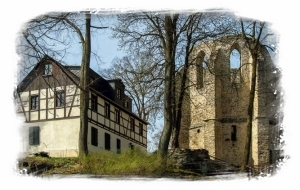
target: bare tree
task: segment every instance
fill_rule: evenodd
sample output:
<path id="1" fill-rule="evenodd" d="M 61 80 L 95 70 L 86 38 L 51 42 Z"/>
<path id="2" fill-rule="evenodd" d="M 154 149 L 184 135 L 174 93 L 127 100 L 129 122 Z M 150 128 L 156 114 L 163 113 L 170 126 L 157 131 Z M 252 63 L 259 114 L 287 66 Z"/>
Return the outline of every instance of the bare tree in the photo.
<path id="1" fill-rule="evenodd" d="M 142 51 L 148 52 L 152 55 L 164 65 L 164 127 L 160 139 L 158 150 L 158 154 L 163 157 L 167 155 L 171 135 L 173 128 L 179 134 L 181 111 L 181 105 L 176 102 L 175 94 L 176 90 L 175 79 L 176 71 L 186 63 L 185 67 L 188 67 L 187 57 L 189 56 L 191 49 L 202 41 L 211 39 L 225 33 L 228 28 L 228 22 L 231 18 L 226 14 L 214 12 L 194 13 L 188 14 L 184 13 L 158 12 L 141 12 L 139 13 L 131 13 L 120 15 L 118 15 L 119 24 L 113 28 L 114 32 L 114 37 L 120 40 L 120 46 L 137 52 Z M 175 123 L 179 123 L 177 127 L 175 127 Z M 181 93 L 185 93 L 183 89 Z"/>
<path id="2" fill-rule="evenodd" d="M 79 86 L 80 90 L 80 124 L 79 147 L 79 156 L 88 155 L 87 140 L 87 134 L 88 122 L 87 111 L 89 103 L 89 85 L 90 81 L 89 72 L 92 49 L 91 51 L 91 29 L 102 29 L 107 27 L 99 27 L 91 24 L 91 17 L 92 15 L 90 11 L 85 11 L 77 13 L 58 13 L 54 12 L 43 15 L 31 20 L 22 32 L 21 38 L 18 49 L 20 54 L 22 55 L 23 66 L 29 68 L 33 65 L 31 61 L 37 60 L 41 59 L 44 55 L 56 56 L 60 56 L 61 60 L 66 54 L 67 50 L 72 41 L 75 36 L 69 34 L 75 33 L 80 42 L 82 49 L 82 54 L 80 76 L 80 82 Z M 64 38 L 61 38 L 60 34 L 64 34 Z M 57 48 L 59 44 L 63 49 Z M 71 38 L 67 37 L 71 36 Z"/>
<path id="3" fill-rule="evenodd" d="M 253 122 L 254 104 L 254 100 L 255 94 L 257 87 L 257 77 L 258 63 L 259 53 L 261 52 L 262 46 L 268 47 L 273 52 L 275 48 L 266 43 L 265 43 L 270 35 L 275 35 L 272 33 L 268 33 L 265 21 L 250 20 L 240 18 L 240 25 L 242 37 L 246 42 L 246 46 L 249 50 L 252 58 L 251 66 L 250 87 L 250 91 L 248 103 L 248 119 L 246 136 L 246 140 L 241 170 L 242 171 L 244 170 L 246 165 L 249 164 L 251 148 L 252 131 L 253 125 L 252 120 Z"/>
<path id="4" fill-rule="evenodd" d="M 188 19 L 185 25 L 185 29 L 180 40 L 182 44 L 178 47 L 185 48 L 178 53 L 182 57 L 183 61 L 183 65 L 177 69 L 181 71 L 176 73 L 179 84 L 174 86 L 178 86 L 175 92 L 176 93 L 175 106 L 176 104 L 175 113 L 176 115 L 173 132 L 172 144 L 171 144 L 173 148 L 179 148 L 179 137 L 181 125 L 182 113 L 182 106 L 185 93 L 189 86 L 185 86 L 188 79 L 187 74 L 189 67 L 196 64 L 196 59 L 191 56 L 195 48 L 199 43 L 209 39 L 213 39 L 230 33 L 232 30 L 231 16 L 228 14 L 222 21 L 222 23 L 216 24 L 216 21 L 221 21 L 215 17 L 216 15 L 212 14 L 208 15 L 202 14 L 190 14 Z M 215 25 L 215 24 L 219 27 L 216 28 L 209 25 Z M 202 20 L 207 21 L 202 24 Z"/>
<path id="5" fill-rule="evenodd" d="M 107 79 L 113 79 L 120 78 L 127 88 L 125 90 L 128 95 L 133 101 L 133 111 L 141 118 L 149 123 L 147 128 L 148 140 L 148 144 L 154 144 L 151 139 L 155 140 L 156 135 L 155 131 L 159 130 L 157 126 L 158 125 L 157 121 L 161 118 L 162 113 L 163 83 L 162 76 L 163 78 L 163 69 L 161 65 L 155 64 L 155 60 L 152 59 L 152 56 L 145 53 L 136 52 L 122 58 L 115 58 L 110 68 L 99 71 L 102 76 Z M 149 147 L 152 149 L 155 147 Z"/>

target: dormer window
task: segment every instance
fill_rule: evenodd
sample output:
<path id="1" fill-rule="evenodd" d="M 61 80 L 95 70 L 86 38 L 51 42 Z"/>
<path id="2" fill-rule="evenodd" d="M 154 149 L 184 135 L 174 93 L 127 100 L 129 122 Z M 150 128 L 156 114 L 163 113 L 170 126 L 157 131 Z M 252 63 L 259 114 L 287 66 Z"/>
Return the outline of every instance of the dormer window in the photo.
<path id="1" fill-rule="evenodd" d="M 128 108 L 129 105 L 128 100 L 125 100 L 124 103 L 124 107 L 127 108 Z"/>
<path id="2" fill-rule="evenodd" d="M 44 74 L 45 75 L 52 75 L 52 64 L 51 63 L 47 63 L 46 65 L 45 63 Z"/>
<path id="3" fill-rule="evenodd" d="M 121 100 L 121 91 L 118 87 L 116 91 L 117 91 L 117 99 Z"/>

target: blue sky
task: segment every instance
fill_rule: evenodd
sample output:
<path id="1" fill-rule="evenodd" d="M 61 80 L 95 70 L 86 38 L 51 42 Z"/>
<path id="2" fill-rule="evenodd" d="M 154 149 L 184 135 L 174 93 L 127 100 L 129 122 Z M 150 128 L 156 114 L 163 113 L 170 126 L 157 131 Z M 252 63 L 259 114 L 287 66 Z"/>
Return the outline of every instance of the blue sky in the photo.
<path id="1" fill-rule="evenodd" d="M 1 157 L 2 164 L 0 176 L 4 182 L 0 184 L 4 187 L 8 186 L 13 189 L 23 189 L 32 188 L 32 185 L 41 186 L 47 189 L 79 188 L 92 188 L 96 186 L 102 187 L 109 186 L 110 189 L 120 189 L 120 187 L 127 189 L 137 188 L 150 189 L 160 188 L 166 185 L 169 188 L 183 188 L 188 186 L 192 188 L 207 187 L 217 188 L 228 183 L 234 183 L 235 185 L 224 186 L 224 188 L 238 189 L 246 184 L 248 188 L 276 187 L 276 189 L 286 188 L 286 185 L 296 181 L 299 164 L 297 163 L 300 159 L 298 148 L 299 142 L 299 125 L 297 119 L 299 116 L 299 95 L 297 86 L 300 68 L 298 59 L 299 52 L 297 47 L 300 43 L 297 37 L 299 30 L 299 7 L 296 1 L 271 1 L 252 0 L 251 3 L 246 1 L 230 0 L 225 1 L 221 0 L 199 1 L 188 0 L 182 1 L 140 1 L 130 0 L 122 1 L 118 0 L 102 1 L 89 1 L 91 0 L 79 1 L 75 0 L 71 2 L 65 1 L 52 0 L 50 3 L 33 0 L 21 1 L 11 0 L 1 4 L 0 16 L 1 22 L 3 27 L 0 33 L 2 38 L 1 55 L 2 67 L 0 76 L 2 83 L 1 103 L 2 107 L 0 111 L 1 120 L 3 125 L 3 135 L 0 139 L 0 143 L 1 149 L 5 151 L 5 156 Z M 285 128 L 285 140 L 287 145 L 284 150 L 292 157 L 279 172 L 277 175 L 270 179 L 259 180 L 250 182 L 246 181 L 219 181 L 215 183 L 211 181 L 198 183 L 193 181 L 192 183 L 177 181 L 170 181 L 162 179 L 157 181 L 133 181 L 120 180 L 116 183 L 99 179 L 76 179 L 72 180 L 64 179 L 52 181 L 32 178 L 27 178 L 16 176 L 11 170 L 15 157 L 19 151 L 18 127 L 21 122 L 15 118 L 14 105 L 12 99 L 12 94 L 13 88 L 16 83 L 15 74 L 18 58 L 15 51 L 15 44 L 16 34 L 22 24 L 36 15 L 55 10 L 81 10 L 88 7 L 114 8 L 125 9 L 133 9 L 137 10 L 146 9 L 164 9 L 187 10 L 211 8 L 220 8 L 233 9 L 244 16 L 263 19 L 273 22 L 280 35 L 280 54 L 279 61 L 284 71 L 283 85 L 285 88 L 285 118 L 284 122 Z M 109 62 L 118 52 L 111 52 L 118 47 L 110 47 L 103 47 L 103 59 Z"/>
<path id="2" fill-rule="evenodd" d="M 110 28 L 106 29 L 98 33 L 100 34 L 95 37 L 92 37 L 92 45 L 93 49 L 97 49 L 98 51 L 98 55 L 99 55 L 101 59 L 101 63 L 98 65 L 96 61 L 92 57 L 91 62 L 91 67 L 96 73 L 99 69 L 104 68 L 110 67 L 110 66 L 112 62 L 115 57 L 122 57 L 126 55 L 122 50 L 119 50 L 118 45 L 118 40 L 110 38 L 111 32 Z M 69 55 L 65 62 L 70 65 L 80 65 L 81 61 L 81 45 L 79 42 L 77 47 L 77 45 L 73 45 L 71 50 L 69 50 L 73 53 Z"/>

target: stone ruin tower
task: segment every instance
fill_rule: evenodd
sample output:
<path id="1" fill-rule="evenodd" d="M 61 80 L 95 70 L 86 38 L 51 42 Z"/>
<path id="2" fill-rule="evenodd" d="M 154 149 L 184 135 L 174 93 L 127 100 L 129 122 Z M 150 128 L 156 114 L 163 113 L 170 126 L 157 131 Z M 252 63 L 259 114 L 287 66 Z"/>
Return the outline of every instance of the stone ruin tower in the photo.
<path id="1" fill-rule="evenodd" d="M 188 79 L 186 83 L 187 91 L 183 103 L 183 110 L 182 125 L 179 138 L 180 144 L 180 148 L 199 149 L 207 149 L 212 159 L 220 159 L 237 165 L 241 164 L 245 147 L 247 121 L 248 119 L 247 111 L 249 102 L 251 71 L 251 65 L 252 60 L 250 52 L 245 46 L 245 42 L 236 36 L 231 36 L 212 41 L 204 42 L 195 49 L 190 60 L 190 65 L 188 71 Z M 259 165 L 272 164 L 278 153 L 276 145 L 276 138 L 280 132 L 278 128 L 279 111 L 278 108 L 282 101 L 278 97 L 279 77 L 276 69 L 266 48 L 261 45 L 258 63 L 257 81 L 255 93 L 253 125 L 251 147 L 252 145 L 251 157 L 250 161 L 252 166 Z M 233 59 L 232 54 L 235 52 L 238 56 Z M 237 64 L 233 64 L 235 60 Z"/>

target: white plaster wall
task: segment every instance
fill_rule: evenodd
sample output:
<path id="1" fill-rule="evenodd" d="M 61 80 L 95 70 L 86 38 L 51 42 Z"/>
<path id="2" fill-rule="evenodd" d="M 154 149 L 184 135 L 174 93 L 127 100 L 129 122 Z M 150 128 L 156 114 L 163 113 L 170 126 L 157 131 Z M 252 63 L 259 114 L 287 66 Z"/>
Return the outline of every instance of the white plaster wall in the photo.
<path id="1" fill-rule="evenodd" d="M 79 97 L 80 90 L 74 85 L 70 85 L 65 88 L 66 96 L 66 108 L 54 108 L 55 104 L 54 100 L 54 89 L 40 89 L 40 110 L 30 110 L 30 121 L 35 121 L 30 123 L 25 123 L 21 127 L 22 143 L 21 141 L 22 152 L 27 152 L 28 154 L 32 154 L 43 151 L 48 152 L 51 157 L 69 157 L 78 156 L 78 145 L 80 121 L 80 109 L 79 105 L 80 95 Z M 103 125 L 108 126 L 110 129 L 120 131 L 121 134 L 126 135 L 136 140 L 145 144 L 147 143 L 147 138 L 143 139 L 139 134 L 135 134 L 130 131 L 130 123 L 129 125 L 130 116 L 126 113 L 121 111 L 120 115 L 121 115 L 120 125 L 115 123 L 115 117 L 114 112 L 115 108 L 111 103 L 110 108 L 111 112 L 110 115 L 110 119 L 103 117 L 104 111 L 104 105 L 105 101 L 100 97 L 98 97 L 98 107 L 98 111 L 102 116 L 93 112 L 89 111 L 88 116 L 94 120 L 97 121 Z M 105 132 L 111 134 L 111 151 L 117 152 L 116 145 L 117 138 L 121 140 L 121 150 L 128 149 L 130 141 L 135 147 L 146 151 L 146 148 L 117 135 L 89 122 L 88 135 L 88 149 L 93 152 L 104 150 L 104 136 Z M 40 126 L 40 145 L 29 145 L 29 126 Z M 20 93 L 25 109 L 27 117 L 29 119 L 29 92 L 24 92 Z M 97 147 L 90 145 L 91 139 L 91 126 L 98 128 L 98 145 Z M 24 117 L 21 107 L 20 101 L 18 101 L 20 106 L 17 106 L 18 114 L 22 117 Z M 135 131 L 138 133 L 139 120 L 135 119 L 136 126 Z M 30 92 L 32 94 L 39 94 L 38 90 Z M 56 90 L 63 90 L 65 87 L 57 87 Z M 70 117 L 78 116 L 75 118 L 63 118 L 68 116 L 70 112 Z M 142 128 L 146 129 L 147 127 L 144 123 Z M 145 137 L 147 132 L 143 132 Z M 39 121 L 38 119 L 43 120 L 45 121 Z"/>
<path id="2" fill-rule="evenodd" d="M 43 151 L 48 152 L 51 157 L 72 157 L 78 155 L 78 150 L 79 128 L 79 117 L 74 119 L 65 119 L 49 121 L 44 122 L 26 123 L 21 127 L 22 143 L 22 148 L 24 152 L 28 152 L 28 154 L 32 154 Z M 29 139 L 29 127 L 34 126 L 40 126 L 40 145 L 28 145 Z"/>

